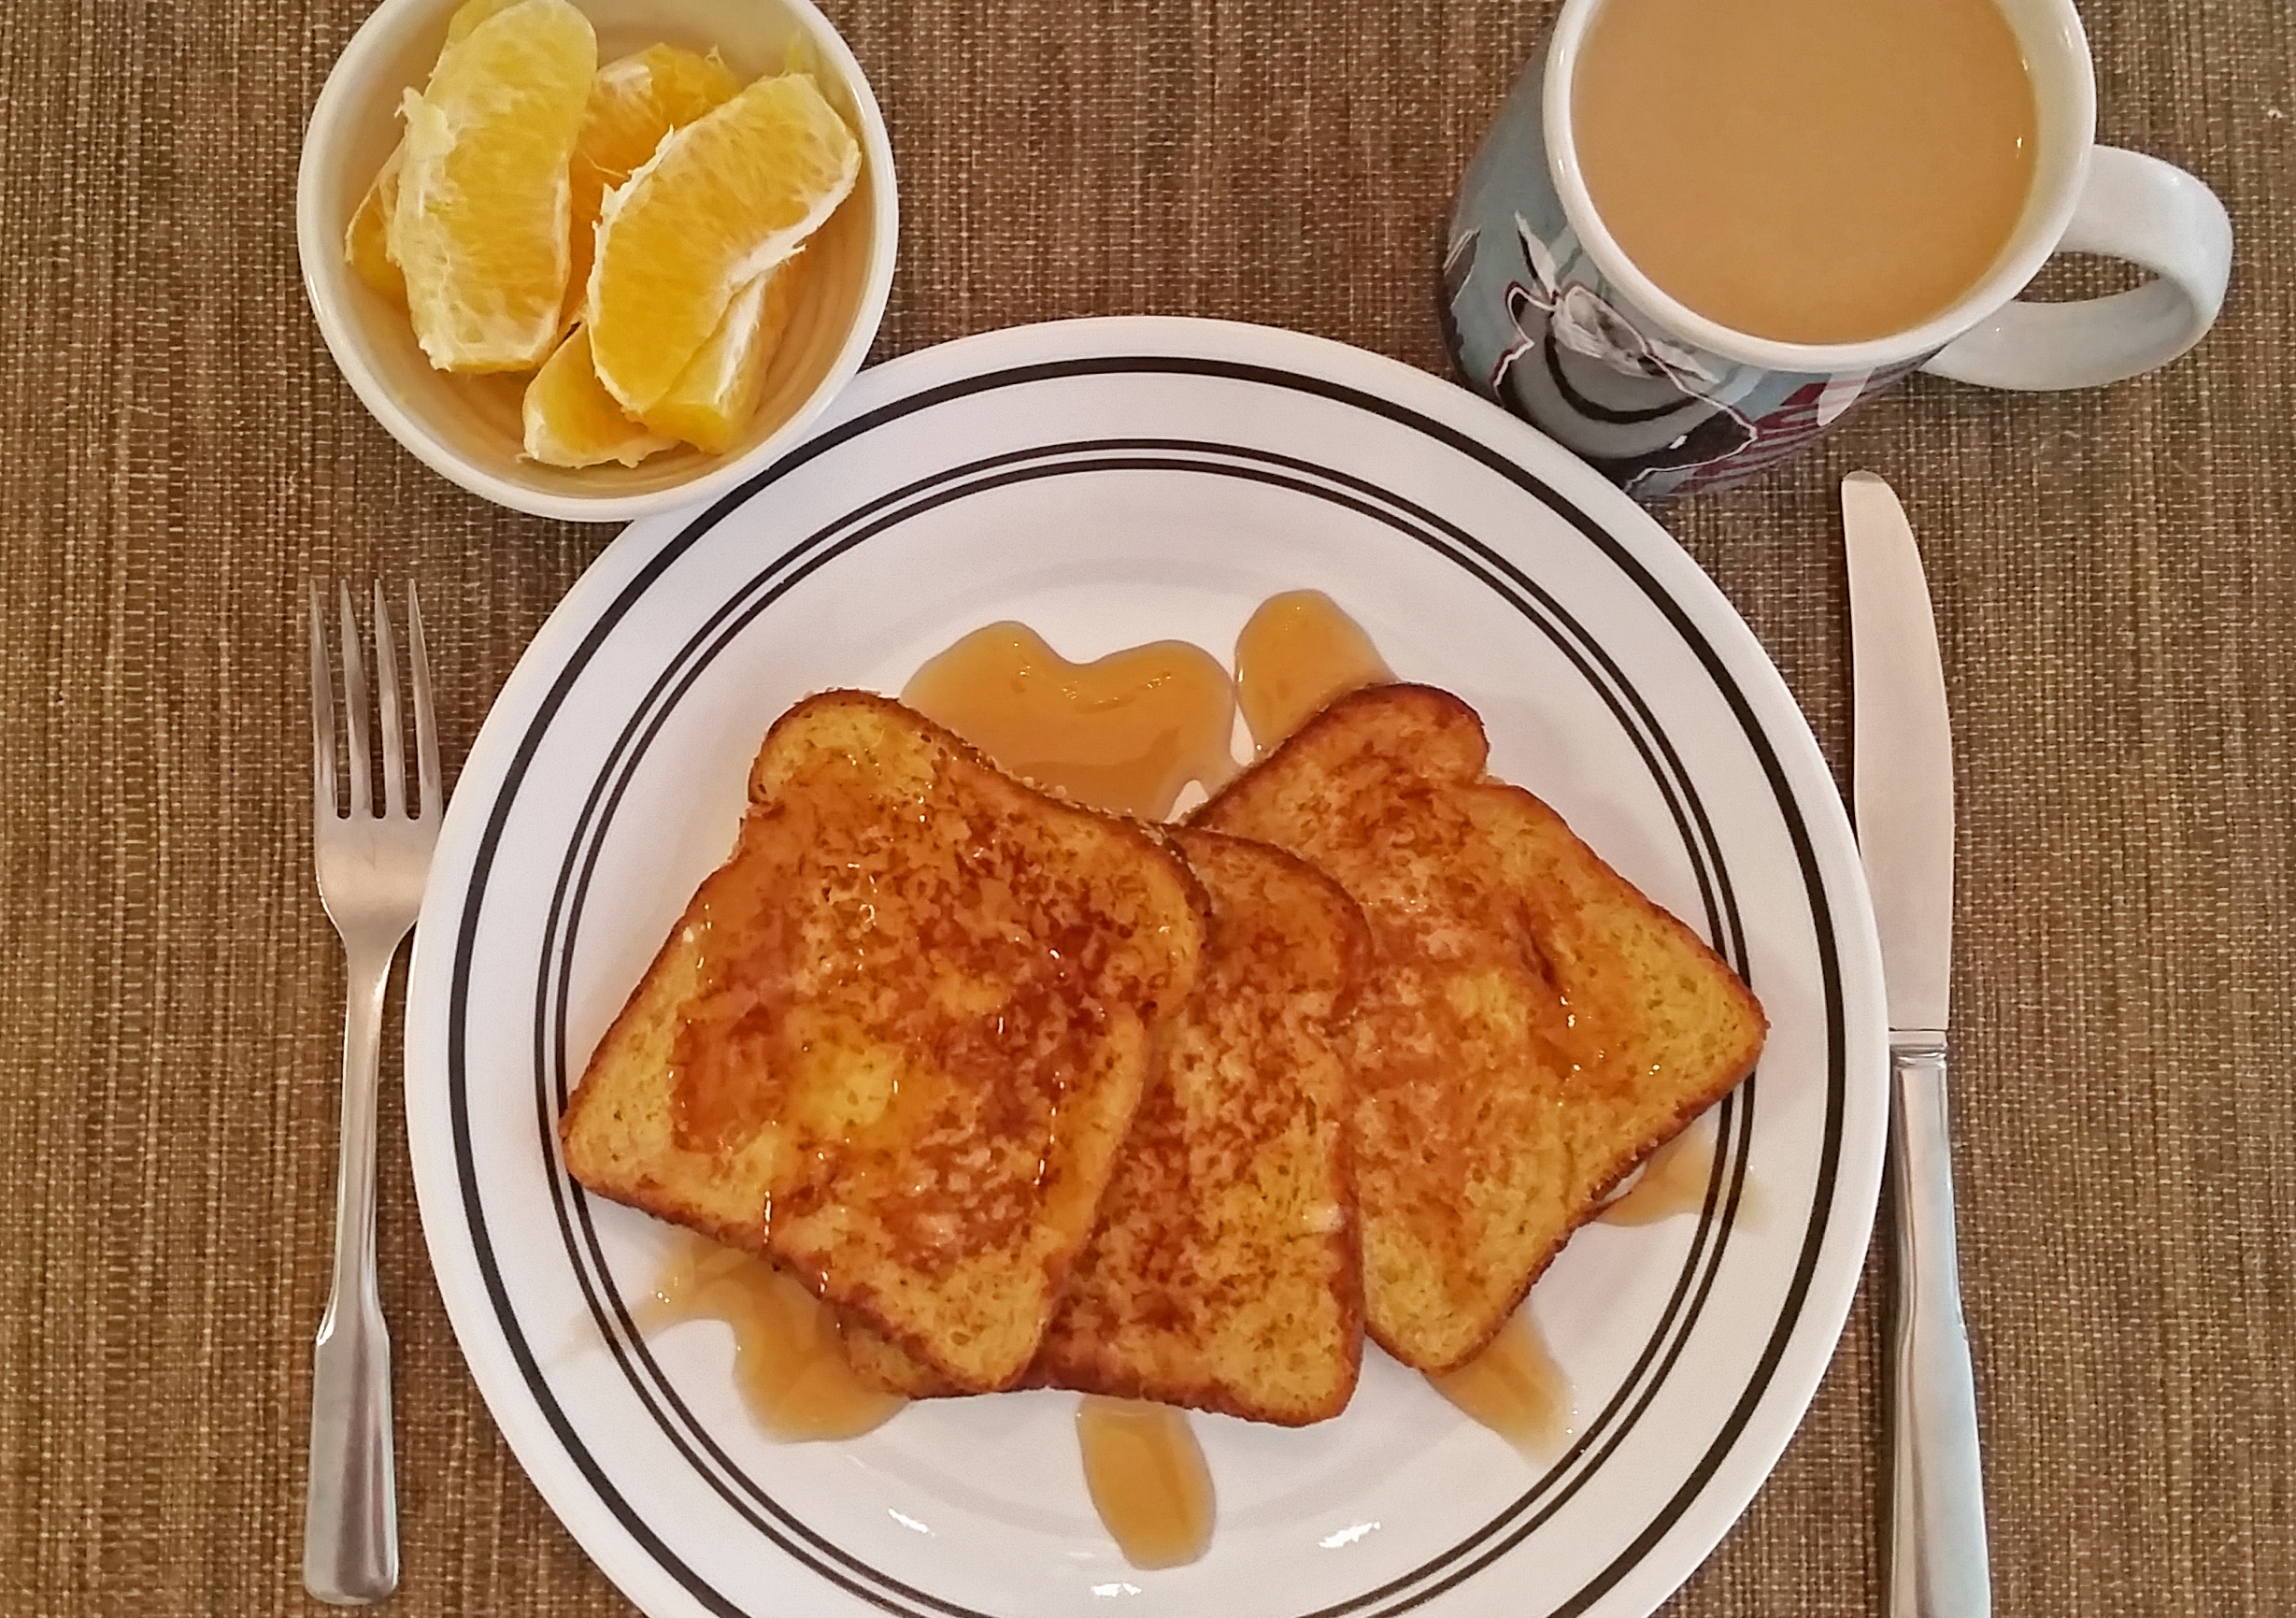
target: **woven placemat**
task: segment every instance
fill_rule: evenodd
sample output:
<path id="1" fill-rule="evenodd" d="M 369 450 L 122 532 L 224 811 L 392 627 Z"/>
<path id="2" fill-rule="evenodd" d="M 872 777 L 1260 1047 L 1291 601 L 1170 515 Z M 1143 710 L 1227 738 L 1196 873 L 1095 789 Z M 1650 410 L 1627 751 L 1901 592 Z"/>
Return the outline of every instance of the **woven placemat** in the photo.
<path id="1" fill-rule="evenodd" d="M 609 535 L 493 511 L 429 475 L 365 417 L 321 350 L 299 290 L 290 208 L 300 128 L 327 68 L 365 9 L 356 0 L 11 0 L 0 25 L 0 1616 L 308 1612 L 297 1574 L 308 1350 L 327 1267 L 341 972 L 310 879 L 298 593 L 308 577 L 416 579 L 431 609 L 449 759 L 458 759 L 534 628 Z M 1846 757 L 1846 606 L 1831 488 L 1844 470 L 1869 465 L 1904 490 L 1931 564 L 1958 723 L 1963 800 L 1959 1009 L 1963 1253 L 1987 1432 L 1998 1609 L 2007 1614 L 2261 1613 L 2296 1609 L 2296 950 L 2295 394 L 2287 343 L 2296 325 L 2296 37 L 2285 0 L 2102 0 L 2087 8 L 2100 60 L 2103 136 L 2191 166 L 2232 208 L 2240 262 L 2223 324 L 2195 356 L 2157 378 L 2093 394 L 2015 398 L 1918 380 L 1760 485 L 1676 507 L 1666 520 L 1748 615 L 1837 762 Z M 1214 314 L 1301 327 L 1434 367 L 1438 222 L 1467 155 L 1549 7 L 1464 0 L 843 0 L 833 6 L 891 116 L 907 221 L 884 353 L 1034 318 L 1131 310 Z M 539 1503 L 484 1412 L 452 1341 L 421 1251 L 393 1093 L 386 1097 L 381 1262 L 397 1356 L 406 1613 L 618 1613 L 628 1609 Z M 1879 1321 L 1867 1290 L 1807 1423 L 1750 1512 L 1671 1611 L 1767 1617 L 1878 1611 Z"/>

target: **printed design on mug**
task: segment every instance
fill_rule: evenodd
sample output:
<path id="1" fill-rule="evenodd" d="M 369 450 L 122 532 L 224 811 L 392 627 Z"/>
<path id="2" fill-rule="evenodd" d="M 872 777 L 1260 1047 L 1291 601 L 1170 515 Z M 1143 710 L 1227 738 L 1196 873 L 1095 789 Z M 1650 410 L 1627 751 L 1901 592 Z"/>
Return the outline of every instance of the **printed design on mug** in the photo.
<path id="1" fill-rule="evenodd" d="M 1711 365 L 1688 348 L 1654 336 L 1632 320 L 1600 291 L 1572 232 L 1558 233 L 1559 254 L 1518 214 L 1513 222 L 1527 277 L 1508 279 L 1502 294 L 1511 337 L 1480 381 L 1488 393 L 1514 410 L 1551 423 L 1565 419 L 1573 427 L 1564 441 L 1613 480 L 1638 494 L 1649 479 L 1738 454 L 1756 440 L 1759 426 L 1714 392 L 1728 380 L 1728 368 Z"/>
<path id="2" fill-rule="evenodd" d="M 1796 454 L 1858 401 L 1884 389 L 1916 366 L 1916 360 L 1872 372 L 1840 379 L 1812 378 L 1804 380 L 1774 408 L 1752 423 L 1753 435 L 1741 451 L 1723 463 L 1711 462 L 1685 468 L 1666 491 L 1669 494 L 1690 494 L 1734 484 Z"/>
<path id="3" fill-rule="evenodd" d="M 1793 454 L 1859 401 L 1902 377 L 1914 361 L 1865 374 L 1798 377 L 1747 368 L 1654 334 L 1613 301 L 1566 224 L 1547 238 L 1517 213 L 1510 243 L 1520 251 L 1523 274 L 1505 276 L 1499 296 L 1506 325 L 1494 357 L 1471 379 L 1492 399 L 1540 425 L 1629 492 L 1645 500 L 1727 485 Z M 1481 229 L 1469 227 L 1452 244 L 1445 262 L 1447 315 L 1452 316 L 1480 269 Z"/>
<path id="4" fill-rule="evenodd" d="M 1509 290 L 1511 314 L 1517 294 L 1546 315 L 1551 336 L 1561 347 L 1603 362 L 1628 375 L 1673 378 L 1684 394 L 1700 395 L 1722 379 L 1692 349 L 1644 332 L 1615 308 L 1583 277 L 1565 278 L 1555 255 L 1519 212 L 1513 217 L 1517 237 L 1536 285 L 1535 291 L 1513 282 Z M 1562 235 L 1575 269 L 1587 261 L 1567 226 Z"/>

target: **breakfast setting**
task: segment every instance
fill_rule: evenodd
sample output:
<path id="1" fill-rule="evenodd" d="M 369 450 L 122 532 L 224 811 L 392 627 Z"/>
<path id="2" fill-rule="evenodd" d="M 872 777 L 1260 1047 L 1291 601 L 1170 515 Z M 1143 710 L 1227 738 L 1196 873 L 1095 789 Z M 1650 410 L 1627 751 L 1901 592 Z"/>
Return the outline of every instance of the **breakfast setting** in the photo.
<path id="1" fill-rule="evenodd" d="M 0 1618 L 386 1611 L 670 1618 L 1647 1618 L 1651 1614 L 2268 1614 L 2296 1597 L 2296 394 L 2286 354 L 2296 274 L 2296 16 L 2272 0 L 1279 0 L 1082 9 L 1020 0 L 323 0 L 306 6 L 11 7 L 6 422 L 21 489 L 0 515 L 11 663 L 0 753 L 16 924 L 0 1137 Z"/>

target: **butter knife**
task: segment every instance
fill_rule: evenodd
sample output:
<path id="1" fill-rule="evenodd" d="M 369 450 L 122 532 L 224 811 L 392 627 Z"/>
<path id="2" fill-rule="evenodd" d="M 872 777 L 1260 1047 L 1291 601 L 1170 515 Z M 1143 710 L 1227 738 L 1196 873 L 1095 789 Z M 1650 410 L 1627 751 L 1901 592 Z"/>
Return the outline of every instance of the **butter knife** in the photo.
<path id="1" fill-rule="evenodd" d="M 1888 1611 L 1891 1618 L 1988 1618 L 1989 1578 L 1973 1375 L 1959 1282 L 1947 1098 L 1954 819 L 1952 747 L 1944 682 L 1926 580 L 1907 518 L 1890 487 L 1874 473 L 1854 472 L 1841 486 L 1852 613 L 1855 821 L 1882 951 L 1890 1035 L 1892 1079 L 1889 1160 L 1895 1215 L 1896 1291 L 1891 1339 L 1891 1448 Z"/>

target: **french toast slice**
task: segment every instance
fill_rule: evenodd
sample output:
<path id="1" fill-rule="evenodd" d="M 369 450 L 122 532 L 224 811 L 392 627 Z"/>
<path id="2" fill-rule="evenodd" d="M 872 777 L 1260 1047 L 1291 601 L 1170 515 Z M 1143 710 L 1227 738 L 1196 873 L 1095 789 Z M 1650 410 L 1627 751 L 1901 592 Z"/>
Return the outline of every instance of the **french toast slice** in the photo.
<path id="1" fill-rule="evenodd" d="M 1148 829 L 1051 798 L 1012 780 L 942 728 L 882 696 L 835 691 L 801 701 L 771 727 L 751 768 L 747 810 L 732 857 L 706 880 L 593 1054 L 559 1125 L 567 1169 L 589 1189 L 783 1262 L 825 1300 L 874 1328 L 957 1389 L 989 1392 L 1016 1382 L 1033 1360 L 1069 1268 L 1087 1239 L 1162 1032 L 1193 990 L 1206 922 L 1205 898 L 1185 864 Z"/>
<path id="2" fill-rule="evenodd" d="M 1213 1410 L 1279 1425 L 1299 1425 L 1336 1416 L 1351 1398 L 1361 1360 L 1362 1291 L 1348 1131 L 1348 1076 L 1342 1024 L 1368 963 L 1369 936 L 1355 904 L 1323 874 L 1273 847 L 1203 830 L 1180 830 L 1174 838 L 1210 895 L 1212 923 L 1197 993 L 1165 1038 L 1090 1242 L 1074 1271 L 1028 1380 L 1046 1385 Z"/>
<path id="3" fill-rule="evenodd" d="M 1530 792 L 1486 778 L 1487 742 L 1478 715 L 1456 696 L 1425 686 L 1373 686 L 1340 698 L 1196 811 L 1195 823 L 1281 846 L 1323 869 L 1359 902 L 1371 930 L 1373 967 L 1351 1021 L 1354 1174 L 1360 1207 L 1368 1333 L 1399 1360 L 1431 1373 L 1460 1367 L 1492 1339 L 1570 1235 L 1636 1165 L 1751 1071 L 1767 1029 L 1759 1003 L 1713 951 L 1606 866 Z"/>
<path id="4" fill-rule="evenodd" d="M 1362 1289 L 1348 1162 L 1348 1104 L 1350 1087 L 1341 1024 L 1369 962 L 1369 936 L 1355 904 L 1321 872 L 1270 846 L 1194 828 L 1172 835 L 1211 899 L 1211 923 L 1197 990 L 1164 1040 L 1088 1246 L 1075 1267 L 1026 1383 L 1145 1399 L 1296 1426 L 1337 1415 L 1351 1396 L 1361 1362 Z M 880 1335 L 849 1322 L 843 1338 L 849 1359 L 865 1382 L 918 1398 L 956 1391 Z"/>

